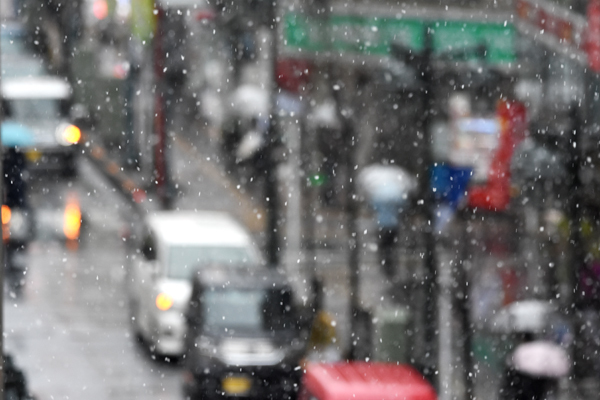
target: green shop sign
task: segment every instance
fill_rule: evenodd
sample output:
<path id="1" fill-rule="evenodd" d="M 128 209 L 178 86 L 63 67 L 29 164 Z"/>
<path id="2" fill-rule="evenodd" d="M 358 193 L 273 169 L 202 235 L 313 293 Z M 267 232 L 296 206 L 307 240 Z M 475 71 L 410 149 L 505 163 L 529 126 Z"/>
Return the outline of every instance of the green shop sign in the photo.
<path id="1" fill-rule="evenodd" d="M 425 29 L 429 28 L 433 37 L 434 53 L 439 54 L 449 51 L 473 48 L 478 45 L 486 45 L 486 61 L 496 64 L 515 62 L 516 56 L 514 43 L 516 34 L 514 26 L 507 23 L 460 21 L 445 21 L 441 20 L 427 21 L 414 19 L 378 17 L 367 17 L 347 15 L 332 15 L 326 27 L 321 20 L 303 14 L 287 13 L 284 18 L 284 34 L 286 49 L 315 53 L 329 50 L 345 54 L 382 56 L 389 55 L 391 43 L 401 43 L 417 51 L 423 50 Z"/>

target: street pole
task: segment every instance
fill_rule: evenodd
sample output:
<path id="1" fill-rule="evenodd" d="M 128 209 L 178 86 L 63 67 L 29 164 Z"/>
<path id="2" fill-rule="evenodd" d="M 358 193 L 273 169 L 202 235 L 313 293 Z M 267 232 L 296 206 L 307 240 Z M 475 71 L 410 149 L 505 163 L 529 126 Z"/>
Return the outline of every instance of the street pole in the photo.
<path id="1" fill-rule="evenodd" d="M 472 213 L 472 209 L 464 209 L 459 211 L 458 215 L 458 219 L 462 228 L 462 236 L 459 261 L 456 267 L 458 287 L 458 294 L 455 298 L 457 305 L 459 316 L 459 322 L 461 327 L 462 341 L 462 356 L 463 360 L 462 379 L 465 386 L 465 399 L 474 399 L 474 376 L 472 348 L 472 331 L 470 314 L 471 314 L 470 300 L 471 294 L 469 282 L 469 275 L 467 270 L 467 266 L 472 253 L 469 247 L 470 240 L 469 231 L 469 226 Z"/>
<path id="2" fill-rule="evenodd" d="M 267 216 L 266 233 L 267 241 L 266 245 L 267 259 L 270 267 L 275 268 L 279 265 L 280 252 L 280 248 L 278 228 L 278 213 L 279 199 L 277 175 L 277 162 L 275 153 L 279 144 L 279 127 L 277 117 L 278 81 L 277 83 L 278 35 L 277 12 L 277 0 L 269 0 L 270 4 L 268 8 L 269 12 L 267 23 L 272 33 L 271 45 L 272 77 L 272 83 L 270 101 L 270 114 L 265 155 L 265 172 L 264 170 L 265 182 L 264 195 L 266 204 Z"/>
<path id="3" fill-rule="evenodd" d="M 569 112 L 570 120 L 572 124 L 571 141 L 568 147 L 570 159 L 568 168 L 569 174 L 572 178 L 570 192 L 571 199 L 569 205 L 570 236 L 569 238 L 572 246 L 571 257 L 572 274 L 571 278 L 571 282 L 573 289 L 572 293 L 574 297 L 570 303 L 576 305 L 575 309 L 581 309 L 582 303 L 581 292 L 579 288 L 580 270 L 585 266 L 585 250 L 583 246 L 583 240 L 581 232 L 582 214 L 582 205 L 580 193 L 581 183 L 579 175 L 581 159 L 580 155 L 581 149 L 582 122 L 579 107 L 576 103 L 571 105 Z"/>
<path id="4" fill-rule="evenodd" d="M 585 366 L 586 353 L 587 348 L 586 341 L 580 326 L 586 326 L 582 312 L 587 306 L 580 287 L 580 275 L 585 265 L 585 251 L 582 232 L 583 205 L 580 191 L 582 184 L 579 176 L 581 164 L 581 140 L 583 125 L 579 105 L 575 103 L 570 106 L 569 117 L 572 124 L 571 139 L 568 145 L 569 158 L 568 171 L 571 178 L 570 196 L 568 209 L 569 217 L 569 242 L 572 247 L 570 260 L 571 268 L 570 283 L 572 287 L 571 294 L 572 298 L 568 299 L 566 312 L 570 313 L 573 324 L 573 342 L 575 366 L 581 364 Z M 583 372 L 580 368 L 575 368 L 574 376 L 577 380 Z"/>
<path id="5" fill-rule="evenodd" d="M 140 56 L 136 53 L 141 51 L 134 47 L 136 44 L 135 40 L 130 40 L 128 46 L 129 70 L 124 82 L 125 88 L 125 141 L 124 139 L 125 155 L 124 164 L 127 169 L 133 170 L 139 166 L 139 152 L 136 141 L 134 117 L 135 110 L 133 105 L 135 97 L 135 88 L 138 82 L 140 73 Z"/>
<path id="6" fill-rule="evenodd" d="M 359 295 L 359 252 L 358 203 L 355 194 L 356 166 L 355 154 L 356 134 L 353 122 L 350 115 L 344 116 L 341 110 L 341 95 L 340 90 L 334 90 L 334 96 L 338 111 L 338 116 L 341 122 L 342 136 L 347 146 L 345 153 L 346 157 L 344 164 L 346 168 L 346 177 L 347 181 L 346 186 L 347 195 L 346 200 L 346 222 L 349 246 L 348 262 L 349 276 L 350 302 L 349 310 L 350 314 L 350 346 L 349 359 L 354 360 L 358 360 L 362 342 L 369 339 L 365 337 L 361 337 L 361 333 L 366 333 L 361 325 L 363 321 L 363 313 L 360 306 Z"/>
<path id="7" fill-rule="evenodd" d="M 422 196 L 422 207 L 425 225 L 423 231 L 425 248 L 424 261 L 425 270 L 424 287 L 426 291 L 425 312 L 425 340 L 427 344 L 427 358 L 424 373 L 432 382 L 436 383 L 437 342 L 437 303 L 438 299 L 437 274 L 437 262 L 434 232 L 434 201 L 430 188 L 430 173 L 429 169 L 432 164 L 432 150 L 431 135 L 434 79 L 432 62 L 433 48 L 433 40 L 429 27 L 425 27 L 424 38 L 425 42 L 420 65 L 418 70 L 421 74 L 421 78 L 423 85 L 423 115 L 421 126 L 423 136 L 422 165 L 420 176 L 420 185 Z"/>
<path id="8" fill-rule="evenodd" d="M 167 159 L 166 153 L 167 149 L 166 142 L 166 121 L 167 117 L 165 100 L 166 92 L 165 88 L 164 67 L 165 65 L 163 43 L 164 38 L 163 23 L 164 25 L 165 12 L 162 8 L 158 7 L 158 13 L 156 19 L 156 34 L 154 38 L 154 50 L 153 54 L 155 87 L 154 102 L 155 100 L 154 117 L 154 133 L 156 136 L 156 142 L 154 146 L 154 163 L 157 192 L 161 205 L 165 209 L 169 209 L 171 205 L 170 200 Z"/>
<path id="9" fill-rule="evenodd" d="M 395 45 L 392 49 L 394 56 L 408 66 L 412 67 L 416 70 L 421 86 L 421 103 L 422 115 L 420 123 L 422 138 L 420 157 L 421 164 L 419 174 L 420 200 L 421 214 L 424 220 L 421 232 L 424 242 L 425 249 L 423 257 L 424 274 L 423 285 L 425 292 L 424 317 L 425 330 L 424 334 L 426 345 L 426 358 L 421 366 L 423 374 L 437 387 L 437 352 L 438 346 L 437 315 L 438 294 L 437 275 L 437 262 L 434 229 L 434 200 L 431 189 L 430 176 L 430 168 L 432 164 L 432 145 L 431 128 L 433 120 L 434 82 L 433 65 L 433 40 L 429 26 L 425 26 L 423 34 L 424 40 L 423 49 L 420 54 L 401 44 Z"/>

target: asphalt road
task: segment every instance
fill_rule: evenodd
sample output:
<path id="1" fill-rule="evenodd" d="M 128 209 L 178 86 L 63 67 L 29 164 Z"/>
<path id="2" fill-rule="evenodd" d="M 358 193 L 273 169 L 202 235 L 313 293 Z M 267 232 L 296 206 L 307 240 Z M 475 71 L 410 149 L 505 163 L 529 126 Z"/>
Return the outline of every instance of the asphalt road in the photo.
<path id="1" fill-rule="evenodd" d="M 30 191 L 32 203 L 39 210 L 38 219 L 43 220 L 39 237 L 29 248 L 29 266 L 24 293 L 18 297 L 5 289 L 4 307 L 5 350 L 13 356 L 17 365 L 25 372 L 31 390 L 39 400 L 58 399 L 180 399 L 180 366 L 156 360 L 130 335 L 124 279 L 127 249 L 123 236 L 131 226 L 134 213 L 130 206 L 86 160 L 82 159 L 79 179 L 71 182 L 49 178 L 33 179 Z M 79 199 L 86 223 L 81 244 L 77 250 L 68 250 L 61 238 L 60 218 L 56 218 L 57 209 L 69 198 L 75 196 Z"/>

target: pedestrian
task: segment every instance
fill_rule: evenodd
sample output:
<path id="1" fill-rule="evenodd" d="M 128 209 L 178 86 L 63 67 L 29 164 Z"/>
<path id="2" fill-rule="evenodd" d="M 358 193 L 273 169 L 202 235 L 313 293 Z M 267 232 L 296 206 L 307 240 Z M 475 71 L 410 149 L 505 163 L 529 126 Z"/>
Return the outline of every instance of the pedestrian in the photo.
<path id="1" fill-rule="evenodd" d="M 236 150 L 236 164 L 243 168 L 247 166 L 250 168 L 250 175 L 257 176 L 263 173 L 267 165 L 266 160 L 267 155 L 266 150 L 267 145 L 265 128 L 261 128 L 259 120 L 257 117 L 253 117 L 250 122 L 248 131 L 243 135 L 239 144 Z"/>
<path id="2" fill-rule="evenodd" d="M 567 375 L 570 368 L 569 358 L 565 350 L 559 345 L 551 341 L 535 339 L 533 332 L 518 333 L 518 340 L 519 344 L 507 358 L 500 391 L 500 400 L 543 400 L 556 399 L 558 387 L 558 380 L 562 377 Z"/>
<path id="3" fill-rule="evenodd" d="M 376 214 L 378 230 L 378 245 L 380 264 L 387 278 L 391 279 L 395 276 L 397 258 L 396 254 L 399 232 L 399 220 L 400 204 L 394 200 L 388 200 L 384 201 L 375 201 L 372 205 Z"/>
<path id="4" fill-rule="evenodd" d="M 394 278 L 398 261 L 396 250 L 398 246 L 400 227 L 400 216 L 409 205 L 409 197 L 413 194 L 417 187 L 416 179 L 405 170 L 384 160 L 383 164 L 374 164 L 364 167 L 358 174 L 357 183 L 359 191 L 374 211 L 377 225 L 377 237 L 380 263 L 384 273 L 388 279 Z"/>

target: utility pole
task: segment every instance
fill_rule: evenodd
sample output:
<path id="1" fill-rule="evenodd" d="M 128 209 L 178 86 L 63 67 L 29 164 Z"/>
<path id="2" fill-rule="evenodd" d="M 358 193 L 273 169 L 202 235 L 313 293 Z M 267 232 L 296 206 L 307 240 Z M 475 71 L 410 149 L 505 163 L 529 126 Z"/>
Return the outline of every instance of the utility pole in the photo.
<path id="1" fill-rule="evenodd" d="M 586 267 L 585 262 L 585 252 L 582 233 L 583 211 L 580 174 L 581 162 L 581 139 L 583 128 L 580 106 L 576 103 L 572 103 L 570 108 L 569 115 L 572 126 L 570 140 L 568 147 L 569 160 L 567 168 L 571 179 L 570 195 L 568 211 L 569 219 L 569 243 L 571 247 L 571 275 L 570 279 L 572 287 L 571 296 L 567 304 L 567 312 L 571 313 L 571 319 L 574 324 L 573 334 L 574 360 L 576 366 L 585 359 L 586 347 L 585 337 L 590 335 L 584 335 L 579 327 L 584 324 L 583 312 L 586 306 L 580 285 L 582 269 Z M 581 378 L 581 368 L 576 368 L 574 377 Z"/>
<path id="2" fill-rule="evenodd" d="M 583 240 L 581 232 L 581 226 L 583 214 L 582 211 L 583 206 L 580 194 L 581 183 L 580 179 L 581 151 L 581 140 L 583 124 L 578 103 L 573 103 L 570 108 L 569 113 L 570 120 L 572 124 L 571 136 L 571 140 L 568 147 L 570 158 L 568 168 L 569 174 L 572 178 L 570 192 L 571 198 L 569 204 L 570 235 L 569 239 L 572 247 L 571 256 L 573 296 L 571 303 L 576 305 L 576 309 L 581 308 L 582 304 L 581 292 L 579 287 L 580 271 L 585 265 L 585 250 L 583 247 Z"/>
<path id="3" fill-rule="evenodd" d="M 333 91 L 334 98 L 336 103 L 338 117 L 341 123 L 342 136 L 343 140 L 347 147 L 344 152 L 345 156 L 344 162 L 346 179 L 346 222 L 349 246 L 348 262 L 349 276 L 350 300 L 349 310 L 350 314 L 350 347 L 349 358 L 356 361 L 359 357 L 362 342 L 369 339 L 360 335 L 366 334 L 363 324 L 364 320 L 364 313 L 360 305 L 359 298 L 359 248 L 358 209 L 359 205 L 356 196 L 356 190 L 355 186 L 356 176 L 356 162 L 355 158 L 356 134 L 354 127 L 354 123 L 351 118 L 351 113 L 346 113 L 342 112 L 342 96 L 341 89 L 342 85 L 340 84 L 340 89 Z"/>
<path id="4" fill-rule="evenodd" d="M 154 129 L 156 137 L 156 142 L 154 145 L 154 163 L 157 192 L 161 204 L 164 209 L 169 209 L 171 206 L 171 196 L 168 176 L 167 145 L 166 147 L 167 133 L 166 134 L 167 125 L 166 95 L 167 95 L 164 70 L 165 66 L 165 58 L 163 45 L 164 41 L 164 25 L 165 11 L 162 7 L 157 7 L 156 25 L 153 54 L 154 60 L 154 79 L 155 84 L 154 103 Z"/>
<path id="5" fill-rule="evenodd" d="M 456 271 L 456 276 L 458 283 L 458 294 L 455 299 L 460 317 L 459 322 L 461 326 L 462 340 L 462 357 L 464 367 L 462 371 L 463 375 L 463 382 L 465 386 L 465 399 L 474 399 L 474 378 L 472 348 L 472 338 L 470 314 L 471 314 L 470 299 L 471 291 L 468 282 L 468 276 L 467 265 L 471 263 L 470 259 L 471 252 L 469 246 L 470 241 L 469 228 L 472 213 L 470 209 L 459 210 L 458 219 L 462 228 L 462 238 L 459 252 L 460 256 Z"/>
<path id="6" fill-rule="evenodd" d="M 423 136 L 420 155 L 421 163 L 419 174 L 420 199 L 419 203 L 424 221 L 422 232 L 425 248 L 423 259 L 425 274 L 423 285 L 426 297 L 424 306 L 425 336 L 427 358 L 422 366 L 424 375 L 432 382 L 436 381 L 437 348 L 437 303 L 438 299 L 436 250 L 433 223 L 434 225 L 434 200 L 430 188 L 430 173 L 429 169 L 432 163 L 431 136 L 431 131 L 433 111 L 432 110 L 434 97 L 433 90 L 434 86 L 433 59 L 433 40 L 429 26 L 425 26 L 423 34 L 424 42 L 423 49 L 419 54 L 401 44 L 393 46 L 393 53 L 396 58 L 415 69 L 421 85 L 421 101 L 422 117 L 420 123 L 421 132 Z"/>
<path id="7" fill-rule="evenodd" d="M 270 101 L 270 114 L 265 155 L 265 169 L 264 173 L 265 179 L 264 198 L 265 196 L 267 215 L 266 234 L 267 240 L 266 249 L 268 262 L 270 267 L 275 268 L 279 265 L 280 253 L 280 248 L 278 226 L 278 222 L 279 199 L 277 173 L 277 163 L 275 152 L 279 147 L 279 128 L 277 116 L 278 83 L 277 78 L 278 50 L 277 0 L 269 0 L 267 25 L 270 29 L 272 34 L 271 41 L 272 83 Z"/>
<path id="8" fill-rule="evenodd" d="M 423 118 L 421 124 L 421 128 L 423 136 L 422 163 L 422 169 L 419 176 L 422 195 L 423 214 L 425 222 L 424 231 L 425 252 L 424 256 L 425 276 L 424 286 L 426 291 L 425 314 L 425 338 L 427 345 L 427 352 L 429 360 L 425 360 L 425 374 L 432 382 L 436 382 L 437 359 L 436 355 L 437 341 L 437 302 L 438 298 L 437 275 L 437 262 L 434 232 L 434 200 L 430 188 L 430 173 L 429 169 L 432 164 L 432 151 L 431 134 L 434 78 L 432 62 L 433 46 L 433 39 L 429 27 L 425 27 L 424 38 L 425 44 L 418 69 L 423 85 Z"/>
<path id="9" fill-rule="evenodd" d="M 142 54 L 143 50 L 140 48 L 135 40 L 128 41 L 128 49 L 129 69 L 124 83 L 125 99 L 125 136 L 124 145 L 125 149 L 124 156 L 124 166 L 128 169 L 133 170 L 139 166 L 139 152 L 136 140 L 134 117 L 135 109 L 134 110 L 135 88 L 138 83 L 140 74 Z"/>

